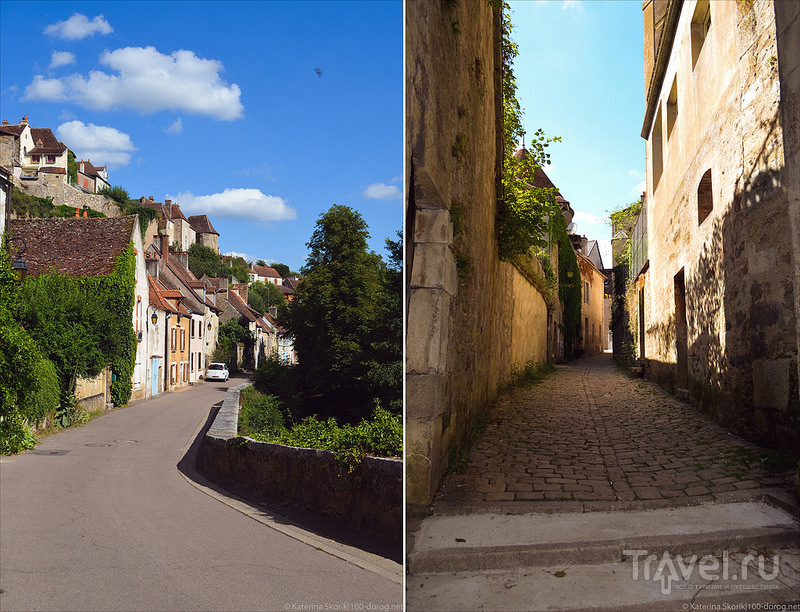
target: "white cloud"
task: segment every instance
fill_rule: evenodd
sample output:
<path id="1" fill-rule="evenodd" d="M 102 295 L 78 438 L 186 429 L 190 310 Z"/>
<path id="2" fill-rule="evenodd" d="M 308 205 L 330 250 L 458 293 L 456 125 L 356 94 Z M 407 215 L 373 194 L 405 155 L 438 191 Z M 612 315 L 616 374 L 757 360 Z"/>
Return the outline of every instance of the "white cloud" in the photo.
<path id="1" fill-rule="evenodd" d="M 374 199 L 387 200 L 396 198 L 400 196 L 400 189 L 395 185 L 391 185 L 384 183 L 373 183 L 366 188 L 362 194 L 364 198 Z"/>
<path id="2" fill-rule="evenodd" d="M 603 222 L 601 218 L 593 214 L 580 211 L 576 211 L 574 215 L 573 220 L 575 223 L 584 222 L 587 224 L 600 224 Z"/>
<path id="3" fill-rule="evenodd" d="M 165 127 L 165 132 L 169 133 L 178 134 L 182 133 L 182 120 L 179 116 L 176 121 L 166 128 Z"/>
<path id="4" fill-rule="evenodd" d="M 632 188 L 630 194 L 636 197 L 640 197 L 642 193 L 646 191 L 646 181 L 643 180 L 638 184 Z"/>
<path id="5" fill-rule="evenodd" d="M 113 28 L 106 20 L 103 15 L 98 15 L 90 21 L 86 16 L 79 13 L 75 13 L 67 20 L 58 22 L 47 26 L 43 33 L 67 40 L 78 40 L 99 33 L 105 35 L 113 32 Z"/>
<path id="6" fill-rule="evenodd" d="M 58 67 L 67 65 L 75 63 L 76 59 L 74 54 L 70 52 L 64 51 L 53 51 L 51 54 L 51 62 L 48 69 L 53 69 Z"/>
<path id="7" fill-rule="evenodd" d="M 177 202 L 185 213 L 198 214 L 206 214 L 210 216 L 224 218 L 235 218 L 265 223 L 295 219 L 297 215 L 296 210 L 288 206 L 282 198 L 263 194 L 259 189 L 233 188 L 227 188 L 223 192 L 208 195 L 196 196 L 189 191 L 167 197 Z"/>
<path id="8" fill-rule="evenodd" d="M 222 120 L 234 120 L 242 117 L 244 108 L 240 100 L 241 90 L 237 84 L 229 85 L 219 77 L 224 68 L 221 62 L 198 57 L 192 51 L 180 50 L 166 56 L 153 47 L 126 47 L 101 53 L 100 62 L 116 72 L 112 74 L 101 71 L 91 71 L 88 77 L 77 73 L 56 79 L 49 79 L 37 74 L 25 90 L 23 100 L 69 101 L 93 110 L 109 110 L 117 108 L 130 108 L 144 114 L 165 110 L 173 110 L 210 116 Z"/>
<path id="9" fill-rule="evenodd" d="M 87 159 L 97 166 L 107 165 L 111 168 L 130 164 L 131 156 L 130 152 L 136 150 L 128 134 L 109 126 L 98 126 L 92 123 L 86 124 L 78 120 L 74 120 L 61 124 L 55 131 L 60 141 L 64 142 L 75 154 L 77 159 Z"/>

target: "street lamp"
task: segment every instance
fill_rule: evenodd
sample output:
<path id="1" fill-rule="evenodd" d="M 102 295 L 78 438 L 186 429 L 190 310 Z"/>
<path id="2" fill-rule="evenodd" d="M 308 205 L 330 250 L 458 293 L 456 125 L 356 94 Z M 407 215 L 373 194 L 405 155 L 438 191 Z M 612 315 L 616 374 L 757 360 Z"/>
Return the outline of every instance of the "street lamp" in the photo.
<path id="1" fill-rule="evenodd" d="M 15 238 L 13 237 L 8 239 L 8 242 L 19 241 L 22 243 L 22 248 L 17 254 L 16 258 L 12 265 L 13 272 L 17 281 L 21 283 L 25 280 L 28 270 L 26 263 L 22 256 L 26 252 L 27 244 L 23 238 Z"/>
<path id="2" fill-rule="evenodd" d="M 156 325 L 158 321 L 158 317 L 156 312 L 153 312 L 151 316 L 151 321 L 153 325 Z"/>

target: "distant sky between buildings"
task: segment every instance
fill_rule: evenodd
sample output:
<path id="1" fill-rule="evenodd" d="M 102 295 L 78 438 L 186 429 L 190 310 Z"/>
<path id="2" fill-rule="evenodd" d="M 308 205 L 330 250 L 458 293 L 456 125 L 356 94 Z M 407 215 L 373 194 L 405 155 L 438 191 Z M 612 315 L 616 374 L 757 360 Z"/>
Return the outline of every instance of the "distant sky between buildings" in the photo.
<path id="1" fill-rule="evenodd" d="M 513 37 L 520 47 L 515 66 L 519 100 L 525 111 L 523 124 L 530 135 L 541 127 L 548 137 L 560 136 L 563 142 L 550 144 L 551 166 L 544 169 L 576 212 L 577 232 L 604 244 L 603 263 L 611 268 L 609 212 L 638 199 L 645 188 L 645 142 L 640 135 L 644 114 L 643 37 L 641 1 L 551 1 L 511 1 L 512 21 L 516 25 Z"/>
<path id="2" fill-rule="evenodd" d="M 26 114 L 32 127 L 48 127 L 81 159 L 108 166 L 112 185 L 123 186 L 133 198 L 144 196 L 177 201 L 186 215 L 206 213 L 220 234 L 220 250 L 286 264 L 296 270 L 302 267 L 317 217 L 335 203 L 358 209 L 370 227 L 370 247 L 385 257 L 384 240 L 402 228 L 403 110 L 402 1 L 362 2 L 48 2 L 3 0 L 0 4 L 0 118 L 16 124 Z"/>

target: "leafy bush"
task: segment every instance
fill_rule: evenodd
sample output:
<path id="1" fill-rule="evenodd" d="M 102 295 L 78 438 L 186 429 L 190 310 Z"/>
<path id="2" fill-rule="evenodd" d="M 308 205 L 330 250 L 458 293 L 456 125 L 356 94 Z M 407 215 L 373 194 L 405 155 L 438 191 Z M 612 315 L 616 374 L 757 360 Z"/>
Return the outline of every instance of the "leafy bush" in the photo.
<path id="1" fill-rule="evenodd" d="M 365 456 L 394 457 L 402 456 L 403 431 L 401 417 L 386 410 L 376 404 L 371 419 L 364 419 L 356 425 L 339 425 L 334 417 L 321 421 L 316 415 L 307 417 L 290 429 L 284 427 L 279 402 L 275 396 L 265 396 L 254 389 L 249 389 L 244 392 L 239 420 L 240 432 L 254 439 L 302 448 L 313 448 L 332 451 L 349 471 L 353 471 Z M 261 429 L 252 426 L 262 423 Z"/>
<path id="2" fill-rule="evenodd" d="M 37 442 L 31 430 L 23 421 L 18 413 L 13 413 L 0 419 L 0 455 L 10 455 L 34 448 Z"/>
<path id="3" fill-rule="evenodd" d="M 279 399 L 273 395 L 266 396 L 258 392 L 252 387 L 248 387 L 242 393 L 241 405 L 239 415 L 239 434 L 246 435 L 260 433 L 268 435 L 280 435 L 285 429 L 283 412 L 281 412 Z"/>

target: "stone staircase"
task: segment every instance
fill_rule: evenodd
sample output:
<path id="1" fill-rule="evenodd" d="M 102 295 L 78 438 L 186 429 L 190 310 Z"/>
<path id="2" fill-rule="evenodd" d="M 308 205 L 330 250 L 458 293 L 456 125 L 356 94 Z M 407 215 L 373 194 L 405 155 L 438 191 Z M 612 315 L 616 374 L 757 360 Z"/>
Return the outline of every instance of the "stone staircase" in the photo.
<path id="1" fill-rule="evenodd" d="M 407 608 L 409 612 L 427 610 L 665 610 L 718 609 L 769 609 L 800 609 L 800 528 L 795 504 L 766 496 L 760 499 L 679 507 L 585 512 L 578 507 L 566 513 L 563 505 L 529 511 L 519 506 L 474 509 L 437 505 L 435 513 L 422 521 L 412 535 L 407 567 Z"/>

